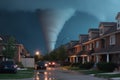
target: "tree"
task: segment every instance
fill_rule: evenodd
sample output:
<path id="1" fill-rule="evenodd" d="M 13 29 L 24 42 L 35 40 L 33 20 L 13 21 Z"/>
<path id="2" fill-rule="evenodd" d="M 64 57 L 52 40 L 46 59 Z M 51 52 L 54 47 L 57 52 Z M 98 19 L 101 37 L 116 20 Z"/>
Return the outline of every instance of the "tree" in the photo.
<path id="1" fill-rule="evenodd" d="M 66 57 L 67 59 L 66 48 L 65 50 L 64 46 L 60 46 L 58 50 L 57 51 L 58 60 L 63 61 L 65 61 Z"/>
<path id="2" fill-rule="evenodd" d="M 61 61 L 59 62 L 63 61 L 61 62 L 65 61 L 66 57 L 67 59 L 66 48 L 65 50 L 64 46 L 60 46 L 60 47 L 54 50 L 50 53 L 46 55 L 45 56 L 46 59 L 52 61 Z M 48 58 L 50 59 L 47 59 Z"/>
<path id="3" fill-rule="evenodd" d="M 16 56 L 15 55 L 17 49 L 15 44 L 16 42 L 14 37 L 12 36 L 11 35 L 7 41 L 7 43 L 4 43 L 4 51 L 3 49 L 2 53 L 5 58 L 6 61 L 6 58 L 12 59 Z"/>

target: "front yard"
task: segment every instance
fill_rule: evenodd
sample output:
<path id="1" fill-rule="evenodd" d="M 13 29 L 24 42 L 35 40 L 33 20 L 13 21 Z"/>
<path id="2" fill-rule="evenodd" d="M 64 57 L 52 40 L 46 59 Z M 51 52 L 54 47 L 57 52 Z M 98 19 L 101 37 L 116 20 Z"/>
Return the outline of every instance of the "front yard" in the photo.
<path id="1" fill-rule="evenodd" d="M 34 76 L 34 70 L 32 69 L 29 69 L 25 70 L 17 70 L 19 71 L 15 74 L 7 73 L 0 73 L 0 79 L 18 79 L 31 78 Z"/>
<path id="2" fill-rule="evenodd" d="M 66 70 L 73 70 L 79 72 L 83 74 L 92 75 L 98 77 L 107 78 L 111 78 L 120 77 L 120 72 L 108 72 L 97 70 L 91 69 L 87 70 L 89 69 L 81 69 L 78 67 L 64 66 L 63 69 Z"/>

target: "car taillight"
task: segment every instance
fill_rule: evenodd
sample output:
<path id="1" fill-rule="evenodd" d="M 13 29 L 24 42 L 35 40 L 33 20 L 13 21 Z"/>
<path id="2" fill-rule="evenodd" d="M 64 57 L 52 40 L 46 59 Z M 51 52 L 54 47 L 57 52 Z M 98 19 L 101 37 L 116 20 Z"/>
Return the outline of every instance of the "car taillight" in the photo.
<path id="1" fill-rule="evenodd" d="M 53 66 L 55 63 L 56 62 L 52 62 Z"/>

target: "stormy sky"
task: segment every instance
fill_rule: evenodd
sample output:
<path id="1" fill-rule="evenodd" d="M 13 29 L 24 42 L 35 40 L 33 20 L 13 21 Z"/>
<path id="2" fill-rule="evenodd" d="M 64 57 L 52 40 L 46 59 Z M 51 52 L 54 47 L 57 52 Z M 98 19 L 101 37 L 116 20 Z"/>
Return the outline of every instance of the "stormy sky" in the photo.
<path id="1" fill-rule="evenodd" d="M 97 28 L 99 24 L 99 22 L 104 21 L 115 21 L 115 17 L 120 10 L 120 1 L 118 0 L 58 0 L 52 0 L 48 1 L 44 0 L 0 0 L 0 34 L 14 35 L 20 43 L 23 43 L 28 50 L 33 54 L 33 53 L 35 50 L 39 50 L 43 53 L 47 52 L 47 50 L 51 50 L 55 48 L 55 44 L 57 46 L 71 40 L 78 40 L 78 35 L 81 34 L 85 34 L 87 33 L 89 28 Z M 53 27 L 48 27 L 49 25 L 49 24 Z M 45 14 L 41 16 L 41 13 Z M 40 12 L 37 11 L 40 10 Z M 45 22 L 42 21 L 46 20 L 45 21 Z M 48 17 L 49 19 L 46 18 Z"/>

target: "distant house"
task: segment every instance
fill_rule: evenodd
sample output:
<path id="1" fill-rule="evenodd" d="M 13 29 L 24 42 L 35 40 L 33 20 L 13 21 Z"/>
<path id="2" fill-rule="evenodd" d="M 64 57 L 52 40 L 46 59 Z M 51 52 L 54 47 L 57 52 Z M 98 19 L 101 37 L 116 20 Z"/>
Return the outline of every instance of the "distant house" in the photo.
<path id="1" fill-rule="evenodd" d="M 96 28 L 90 28 L 88 31 L 88 35 L 80 35 L 80 38 L 79 43 L 78 43 L 70 48 L 69 50 L 68 48 L 68 52 L 71 52 L 71 56 L 68 56 L 71 58 L 72 56 L 73 60 L 72 58 L 73 61 L 70 60 L 71 63 L 75 63 L 78 62 L 83 63 L 93 61 L 91 62 L 95 62 L 97 63 L 102 61 L 107 62 L 113 62 L 119 64 L 120 64 L 120 11 L 116 17 L 117 22 L 101 22 L 96 30 Z M 74 57 L 73 56 L 74 54 Z"/>
<path id="2" fill-rule="evenodd" d="M 17 50 L 15 55 L 14 60 L 17 62 L 21 62 L 21 58 L 26 56 L 30 56 L 30 52 L 29 54 L 28 52 L 23 45 L 23 44 L 18 43 L 16 39 L 15 45 L 17 49 L 15 50 Z M 0 35 L 0 60 L 3 60 L 4 59 L 4 55 L 2 55 L 2 51 L 5 50 L 5 46 L 8 40 L 11 36 L 7 35 Z"/>

